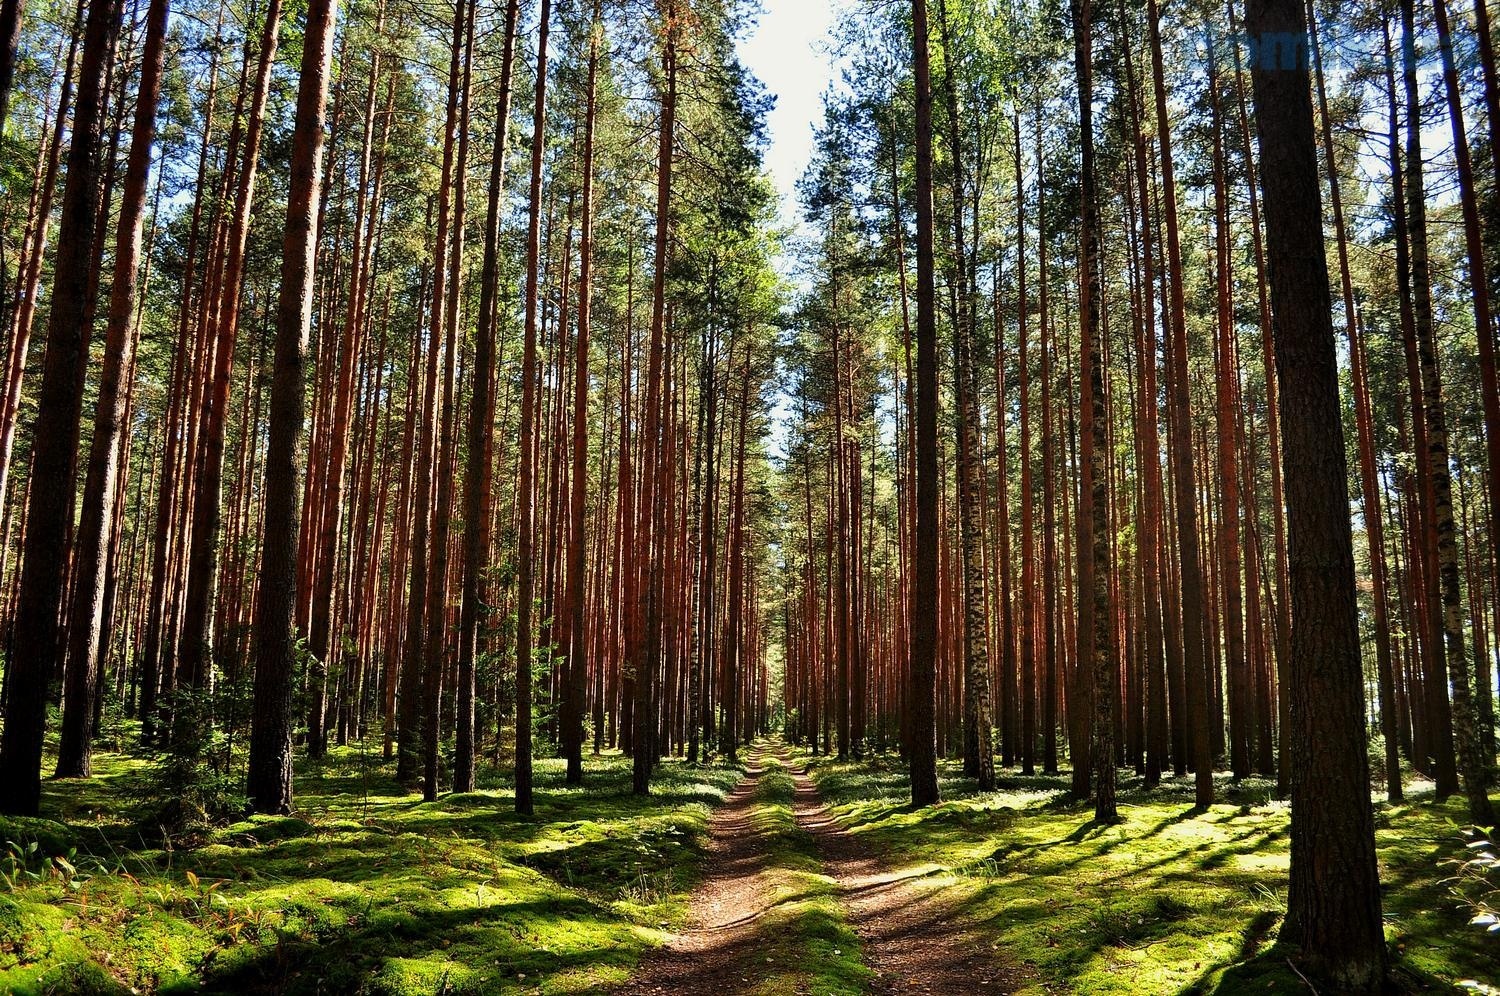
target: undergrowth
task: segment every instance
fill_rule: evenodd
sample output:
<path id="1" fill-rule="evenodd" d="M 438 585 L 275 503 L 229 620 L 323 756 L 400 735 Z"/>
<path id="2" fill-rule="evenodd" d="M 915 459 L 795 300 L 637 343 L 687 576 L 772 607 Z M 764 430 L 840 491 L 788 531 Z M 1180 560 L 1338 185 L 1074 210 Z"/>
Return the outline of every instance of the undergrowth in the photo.
<path id="1" fill-rule="evenodd" d="M 685 917 L 684 896 L 698 875 L 709 813 L 741 775 L 740 769 L 663 763 L 647 800 L 631 795 L 629 761 L 617 755 L 586 759 L 585 786 L 565 786 L 561 761 L 537 760 L 536 816 L 515 817 L 504 773 L 491 772 L 478 791 L 426 803 L 398 787 L 376 749 L 344 748 L 299 769 L 296 817 L 256 817 L 216 827 L 201 819 L 185 847 L 179 837 L 146 834 L 136 816 L 140 780 L 151 777 L 149 760 L 121 754 L 96 755 L 94 779 L 45 783 L 42 820 L 0 820 L 1 869 L 8 876 L 0 902 L 0 993 L 371 993 L 594 993 L 629 976 L 640 955 Z"/>
<path id="2" fill-rule="evenodd" d="M 1274 797 L 1274 784 L 1256 779 L 1218 785 L 1220 803 L 1203 812 L 1194 808 L 1191 779 L 1169 779 L 1150 793 L 1122 771 L 1120 825 L 1094 825 L 1091 806 L 1069 798 L 1067 777 L 1002 774 L 997 791 L 982 793 L 950 763 L 940 765 L 943 803 L 913 811 L 904 766 L 895 757 L 878 757 L 860 764 L 800 754 L 841 823 L 871 850 L 897 865 L 926 867 L 932 884 L 954 890 L 960 911 L 1016 967 L 1027 992 L 1147 994 L 1309 992 L 1275 939 L 1286 905 L 1289 809 Z M 1500 981 L 1500 936 L 1467 926 L 1475 912 L 1454 899 L 1447 860 L 1464 847 L 1462 800 L 1436 805 L 1428 793 L 1402 805 L 1375 807 L 1387 932 L 1398 987 L 1407 991 L 1450 991 L 1461 979 Z"/>

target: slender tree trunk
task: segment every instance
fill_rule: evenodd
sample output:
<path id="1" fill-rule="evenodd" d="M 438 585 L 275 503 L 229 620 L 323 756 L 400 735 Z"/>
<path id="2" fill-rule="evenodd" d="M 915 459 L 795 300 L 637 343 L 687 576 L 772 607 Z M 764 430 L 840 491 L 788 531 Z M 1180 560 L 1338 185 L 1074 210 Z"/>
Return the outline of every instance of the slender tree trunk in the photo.
<path id="1" fill-rule="evenodd" d="M 1429 260 L 1418 72 L 1416 64 L 1415 0 L 1402 0 L 1403 52 L 1407 109 L 1406 211 L 1410 249 L 1410 283 L 1426 432 L 1424 504 L 1427 522 L 1427 552 L 1432 571 L 1428 593 L 1433 649 L 1428 687 L 1429 704 L 1436 740 L 1433 745 L 1437 794 L 1440 800 L 1459 788 L 1454 747 L 1463 741 L 1461 708 L 1467 705 L 1468 687 L 1458 583 L 1456 533 L 1453 516 L 1446 408 L 1436 346 Z M 1488 806 L 1481 772 L 1470 801 L 1476 823 Z M 1462 706 L 1457 699 L 1461 690 L 1466 698 Z M 1450 682 L 1455 700 L 1447 697 Z"/>
<path id="2" fill-rule="evenodd" d="M 569 653 L 563 702 L 562 735 L 567 767 L 567 781 L 573 785 L 582 782 L 583 717 L 585 705 L 586 659 L 585 552 L 585 502 L 587 479 L 587 435 L 589 392 L 589 342 L 592 307 L 593 219 L 596 95 L 600 36 L 600 0 L 595 0 L 588 30 L 590 34 L 585 104 L 584 147 L 583 152 L 577 318 L 575 344 L 570 521 L 567 575 L 567 604 L 571 619 Z"/>
<path id="3" fill-rule="evenodd" d="M 1033 472 L 1031 454 L 1030 369 L 1026 254 L 1026 223 L 1020 113 L 1018 97 L 1014 114 L 1014 163 L 1017 197 L 1017 315 L 1020 439 L 1020 482 L 1022 562 L 1021 577 L 1022 617 L 1021 621 L 1020 758 L 1023 775 L 1035 774 L 1037 693 L 1036 629 L 1037 625 Z"/>
<path id="4" fill-rule="evenodd" d="M 1215 265 L 1217 312 L 1215 379 L 1218 474 L 1220 489 L 1220 513 L 1217 532 L 1219 573 L 1222 590 L 1225 668 L 1227 679 L 1231 773 L 1236 781 L 1250 775 L 1251 727 L 1249 664 L 1245 649 L 1240 528 L 1242 512 L 1239 484 L 1239 359 L 1236 345 L 1228 187 L 1223 113 L 1215 50 L 1209 49 L 1214 160 L 1213 173 L 1215 228 Z"/>
<path id="5" fill-rule="evenodd" d="M 1212 743 L 1210 732 L 1210 687 L 1203 630 L 1206 610 L 1200 564 L 1198 520 L 1193 453 L 1183 265 L 1181 255 L 1171 138 L 1160 31 L 1160 16 L 1156 0 L 1148 0 L 1148 23 L 1162 171 L 1162 201 L 1167 243 L 1167 274 L 1170 279 L 1168 366 L 1168 414 L 1171 428 L 1169 439 L 1180 567 L 1181 623 L 1190 755 L 1195 774 L 1195 802 L 1204 808 L 1214 801 Z"/>
<path id="6" fill-rule="evenodd" d="M 76 440 L 81 415 L 91 304 L 89 298 L 96 231 L 96 207 L 103 94 L 101 85 L 109 52 L 116 4 L 105 2 L 90 5 L 85 26 L 57 252 L 54 261 L 53 301 L 48 330 L 48 346 L 33 432 L 34 439 L 22 565 L 6 675 L 5 721 L 0 740 L 0 813 L 36 816 L 40 799 L 40 776 L 49 684 L 56 670 L 60 644 L 59 605 L 64 594 L 71 506 L 75 480 Z"/>
<path id="7" fill-rule="evenodd" d="M 454 413 L 459 343 L 458 334 L 466 207 L 467 169 L 474 20 L 474 3 L 461 1 L 461 10 L 455 24 L 455 46 L 461 54 L 452 82 L 461 104 L 450 102 L 450 133 L 457 136 L 452 188 L 452 216 L 446 266 L 449 270 L 446 286 L 447 299 L 442 310 L 443 366 L 436 430 L 434 471 L 436 492 L 433 507 L 431 561 L 427 571 L 426 622 L 422 654 L 422 740 L 424 800 L 435 801 L 439 789 L 442 693 L 446 670 L 445 649 L 449 625 L 447 602 L 449 582 L 452 493 L 455 473 L 453 465 L 456 430 Z M 435 321 L 431 330 L 435 341 L 438 328 Z"/>
<path id="8" fill-rule="evenodd" d="M 1340 284 L 1356 414 L 1361 481 L 1361 515 L 1364 525 L 1371 573 L 1381 730 L 1384 739 L 1386 788 L 1389 801 L 1398 803 L 1403 797 L 1395 707 L 1390 628 L 1388 618 L 1387 576 L 1379 480 L 1367 364 L 1351 275 L 1340 178 L 1337 166 L 1316 19 L 1309 0 L 1308 18 L 1321 141 L 1329 183 L 1330 203 L 1338 255 Z"/>
<path id="9" fill-rule="evenodd" d="M 537 339 L 540 273 L 540 239 L 547 80 L 547 45 L 551 14 L 551 0 L 540 0 L 530 183 L 522 379 L 523 387 L 520 442 L 520 467 L 517 501 L 518 535 L 518 592 L 516 654 L 516 735 L 515 810 L 526 817 L 533 813 L 532 755 L 532 684 L 533 618 L 535 594 L 534 564 L 535 532 L 535 440 L 537 436 Z"/>
<path id="10" fill-rule="evenodd" d="M 1479 357 L 1484 434 L 1491 489 L 1491 543 L 1500 538 L 1500 500 L 1494 496 L 1493 485 L 1500 473 L 1500 391 L 1497 387 L 1494 330 L 1487 268 L 1484 259 L 1484 241 L 1463 114 L 1462 97 L 1445 0 L 1433 0 L 1453 137 Z M 1455 740 L 1472 822 L 1487 829 L 1496 825 L 1495 813 L 1489 799 L 1489 770 L 1491 758 L 1487 758 L 1476 715 L 1494 711 L 1482 707 L 1476 710 L 1467 655 L 1462 643 L 1462 610 L 1459 587 L 1455 528 L 1449 528 L 1446 541 L 1441 512 L 1439 522 L 1441 583 L 1443 591 Z M 1480 690 L 1486 704 L 1493 702 L 1489 687 Z M 1445 543 L 1454 546 L 1451 555 L 1444 552 Z M 1447 517 L 1452 520 L 1451 495 Z"/>
<path id="11" fill-rule="evenodd" d="M 100 669 L 108 648 L 101 640 L 111 537 L 114 533 L 122 434 L 130 385 L 133 379 L 137 332 L 136 293 L 146 195 L 163 67 L 168 10 L 167 0 L 152 0 L 147 15 L 147 28 L 135 118 L 117 232 L 113 282 L 109 302 L 104 364 L 100 379 L 80 524 L 74 540 L 73 587 L 63 715 L 57 770 L 58 777 L 88 777 L 91 772 L 91 753 Z"/>
<path id="12" fill-rule="evenodd" d="M 665 468 L 660 465 L 666 319 L 666 284 L 668 263 L 673 152 L 678 78 L 677 49 L 678 13 L 675 0 L 661 0 L 658 9 L 662 39 L 660 107 L 652 312 L 641 440 L 641 478 L 635 542 L 644 556 L 638 606 L 642 628 L 635 655 L 633 792 L 639 796 L 649 794 L 651 772 L 656 758 L 654 692 L 661 654 L 662 556 L 663 550 L 662 507 L 664 502 L 658 484 Z"/>
<path id="13" fill-rule="evenodd" d="M 475 785 L 475 662 L 483 613 L 481 588 L 489 551 L 493 468 L 494 380 L 496 373 L 496 330 L 500 285 L 499 231 L 503 197 L 519 0 L 508 0 L 506 6 L 499 99 L 497 103 L 480 281 L 480 296 L 475 342 L 474 374 L 467 435 L 467 459 L 463 505 L 463 575 L 458 657 L 458 709 L 453 783 L 455 792 L 472 792 Z"/>
<path id="14" fill-rule="evenodd" d="M 1072 11 L 1081 136 L 1081 277 L 1079 309 L 1082 320 L 1082 400 L 1084 448 L 1081 485 L 1092 518 L 1080 533 L 1092 547 L 1080 556 L 1091 559 L 1091 590 L 1080 591 L 1079 600 L 1092 599 L 1091 633 L 1086 632 L 1079 646 L 1088 649 L 1091 658 L 1079 662 L 1080 672 L 1091 671 L 1092 696 L 1091 743 L 1095 780 L 1095 822 L 1117 823 L 1114 726 L 1117 683 L 1110 617 L 1109 576 L 1111 571 L 1104 364 L 1100 327 L 1101 291 L 1099 276 L 1098 214 L 1093 129 L 1093 61 L 1091 0 L 1073 0 Z"/>
<path id="15" fill-rule="evenodd" d="M 932 167 L 932 107 L 926 0 L 912 0 L 916 149 L 917 287 L 916 498 L 917 514 L 915 570 L 911 604 L 911 657 L 908 676 L 910 724 L 909 767 L 913 805 L 926 807 L 939 801 L 935 751 L 935 675 L 937 660 L 939 509 L 938 445 L 937 438 L 938 383 L 937 378 Z"/>
<path id="16" fill-rule="evenodd" d="M 177 661 L 183 682 L 195 690 L 207 687 L 212 675 L 212 616 L 218 576 L 222 478 L 233 360 L 240 318 L 240 301 L 261 140 L 282 11 L 281 0 L 272 0 L 265 16 L 257 74 L 246 124 L 243 159 L 230 224 L 223 243 L 223 268 L 212 304 L 214 321 L 204 327 L 211 359 L 202 402 L 202 422 L 197 447 L 187 451 L 196 471 L 187 557 L 185 593 Z"/>
<path id="17" fill-rule="evenodd" d="M 1276 345 L 1283 415 L 1293 609 L 1292 650 L 1287 675 L 1291 704 L 1292 870 L 1283 939 L 1299 946 L 1306 968 L 1338 992 L 1377 992 L 1385 983 L 1385 952 L 1369 790 L 1353 555 L 1344 449 L 1308 69 L 1299 49 L 1263 48 L 1251 65 L 1261 149 L 1272 301 L 1277 316 Z M 1300 0 L 1248 0 L 1247 28 L 1252 37 L 1305 40 L 1308 28 Z"/>
<path id="18" fill-rule="evenodd" d="M 1137 456 L 1144 481 L 1143 535 L 1139 539 L 1142 560 L 1145 642 L 1146 753 L 1145 784 L 1154 788 L 1168 763 L 1168 700 L 1164 650 L 1163 617 L 1167 587 L 1162 581 L 1166 565 L 1162 543 L 1164 499 L 1160 457 L 1157 347 L 1154 333 L 1156 308 L 1155 224 L 1150 193 L 1147 145 L 1142 123 L 1142 97 L 1128 38 L 1124 48 L 1134 140 L 1134 170 L 1140 207 L 1141 323 L 1138 356 L 1141 372 L 1141 402 L 1138 415 L 1140 438 Z"/>
<path id="19" fill-rule="evenodd" d="M 43 164 L 32 194 L 27 228 L 23 236 L 21 262 L 16 276 L 17 286 L 12 298 L 10 333 L 3 394 L 0 398 L 0 496 L 8 493 L 15 435 L 19 420 L 22 387 L 37 307 L 57 176 L 63 152 L 63 137 L 72 105 L 76 78 L 75 72 L 84 6 L 80 0 L 74 26 L 69 36 L 50 139 L 42 142 L 45 150 L 38 158 Z"/>
<path id="20" fill-rule="evenodd" d="M 289 813 L 292 808 L 292 703 L 296 648 L 293 620 L 303 458 L 300 452 L 304 423 L 304 373 L 311 318 L 317 239 L 317 206 L 320 202 L 325 117 L 337 0 L 310 0 L 306 16 L 292 149 L 291 178 L 283 249 L 266 465 L 259 588 L 253 632 L 254 697 L 247 793 L 256 812 Z"/>
<path id="21" fill-rule="evenodd" d="M 951 167 L 953 175 L 952 214 L 956 308 L 954 336 L 957 431 L 957 479 L 962 573 L 963 631 L 964 773 L 977 779 L 982 790 L 994 788 L 993 730 L 991 706 L 980 500 L 980 459 L 978 390 L 973 341 L 973 295 L 963 225 L 966 200 L 962 142 L 953 65 L 955 58 L 945 0 L 939 0 L 938 13 L 944 53 L 944 92 L 947 106 Z"/>

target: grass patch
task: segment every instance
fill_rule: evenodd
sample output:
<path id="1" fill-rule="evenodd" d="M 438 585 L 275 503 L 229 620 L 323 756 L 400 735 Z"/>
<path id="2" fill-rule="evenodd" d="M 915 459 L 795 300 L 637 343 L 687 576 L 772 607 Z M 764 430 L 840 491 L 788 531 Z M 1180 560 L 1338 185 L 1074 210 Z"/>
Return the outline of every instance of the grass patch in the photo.
<path id="1" fill-rule="evenodd" d="M 757 954 L 755 996 L 791 996 L 813 992 L 821 996 L 855 996 L 865 992 L 871 973 L 861 962 L 859 941 L 845 919 L 835 880 L 824 874 L 812 834 L 797 826 L 793 810 L 794 784 L 792 776 L 777 759 L 769 756 L 756 790 L 755 830 L 764 840 L 767 852 L 765 877 L 772 889 L 770 909 L 758 925 L 761 941 Z"/>
<path id="2" fill-rule="evenodd" d="M 1191 780 L 1168 780 L 1151 793 L 1122 772 L 1120 825 L 1094 825 L 1090 806 L 1069 800 L 1067 778 L 1002 774 L 998 790 L 981 794 L 953 763 L 939 765 L 944 803 L 921 811 L 910 808 L 905 768 L 896 758 L 843 762 L 801 754 L 844 827 L 895 865 L 928 867 L 958 897 L 960 908 L 1011 961 L 1028 967 L 1023 992 L 1240 994 L 1308 991 L 1290 969 L 1274 938 L 1285 911 L 1289 811 L 1261 780 L 1219 785 L 1220 804 L 1203 813 L 1193 808 Z M 1401 983 L 1410 990 L 1443 991 L 1465 977 L 1494 982 L 1500 977 L 1500 949 L 1458 909 L 1444 881 L 1453 871 L 1443 863 L 1461 852 L 1462 799 L 1438 806 L 1429 799 L 1396 807 L 1377 805 L 1376 817 L 1388 936 Z"/>
<path id="3" fill-rule="evenodd" d="M 490 772 L 479 791 L 427 803 L 399 789 L 377 751 L 336 748 L 324 762 L 299 765 L 296 817 L 255 817 L 215 831 L 190 850 L 146 846 L 127 818 L 142 759 L 122 754 L 96 755 L 94 780 L 44 783 L 43 821 L 6 821 L 0 836 L 17 841 L 23 856 L 11 862 L 13 886 L 0 899 L 0 991 L 21 993 L 225 992 L 420 994 L 445 993 L 592 993 L 628 977 L 642 954 L 685 918 L 685 895 L 699 876 L 709 812 L 742 775 L 741 769 L 663 763 L 647 800 L 630 794 L 630 760 L 616 755 L 587 759 L 585 787 L 565 786 L 562 761 L 538 759 L 535 818 L 515 817 L 507 773 Z M 70 876 L 55 862 L 59 854 L 74 871 Z"/>

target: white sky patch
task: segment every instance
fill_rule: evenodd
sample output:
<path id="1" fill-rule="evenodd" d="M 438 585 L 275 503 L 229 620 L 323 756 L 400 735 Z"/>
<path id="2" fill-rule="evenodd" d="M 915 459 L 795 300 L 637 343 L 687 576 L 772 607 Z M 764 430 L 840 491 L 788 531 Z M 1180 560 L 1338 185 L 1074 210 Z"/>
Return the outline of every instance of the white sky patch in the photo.
<path id="1" fill-rule="evenodd" d="M 822 120 L 823 95 L 836 73 L 826 40 L 834 21 L 834 0 L 761 0 L 763 12 L 753 32 L 739 44 L 739 54 L 747 67 L 777 100 L 767 119 L 768 145 L 763 159 L 780 196 L 781 223 L 795 230 L 801 227 L 801 211 L 796 188 L 812 157 L 815 126 Z M 793 415 L 790 399 L 784 390 L 777 390 L 772 406 L 770 451 L 774 454 L 785 457 Z M 785 254 L 776 262 L 782 274 L 796 285 L 800 283 L 793 258 Z"/>
<path id="2" fill-rule="evenodd" d="M 756 28 L 738 49 L 743 62 L 776 98 L 776 105 L 767 120 L 769 143 L 764 160 L 781 196 L 783 221 L 794 224 L 800 216 L 795 187 L 812 157 L 814 127 L 822 117 L 822 96 L 834 74 L 831 56 L 825 49 L 828 32 L 833 23 L 835 0 L 761 0 L 763 11 Z"/>

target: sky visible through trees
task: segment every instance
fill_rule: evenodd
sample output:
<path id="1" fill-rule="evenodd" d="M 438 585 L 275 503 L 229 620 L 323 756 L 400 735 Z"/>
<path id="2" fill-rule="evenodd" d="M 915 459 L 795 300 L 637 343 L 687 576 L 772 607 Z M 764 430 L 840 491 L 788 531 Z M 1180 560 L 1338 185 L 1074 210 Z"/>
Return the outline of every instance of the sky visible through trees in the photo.
<path id="1" fill-rule="evenodd" d="M 1352 11 L 1309 0 L 839 0 L 0 0 L 0 991 L 845 993 L 912 991 L 1396 992 L 1500 986 L 1496 696 L 1500 670 L 1500 81 L 1486 0 L 1387 0 Z"/>

